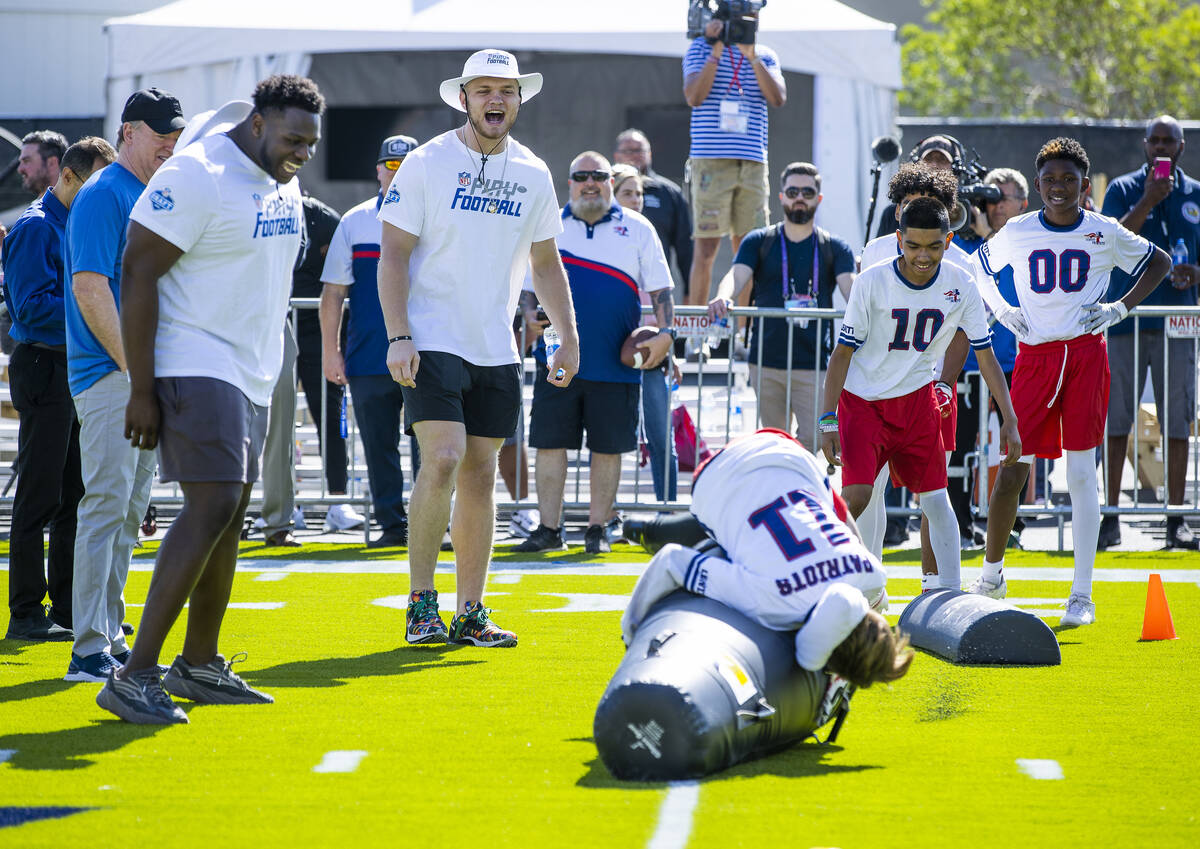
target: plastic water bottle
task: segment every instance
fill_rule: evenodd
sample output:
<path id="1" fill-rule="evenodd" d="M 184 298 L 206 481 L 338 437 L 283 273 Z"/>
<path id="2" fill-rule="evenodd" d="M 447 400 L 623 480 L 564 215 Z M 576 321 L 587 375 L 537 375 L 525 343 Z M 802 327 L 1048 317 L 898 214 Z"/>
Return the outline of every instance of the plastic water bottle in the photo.
<path id="1" fill-rule="evenodd" d="M 543 329 L 543 340 L 545 344 L 546 352 L 546 363 L 548 369 L 554 355 L 561 346 L 561 342 L 559 334 L 553 326 L 549 324 Z M 562 378 L 564 373 L 563 369 L 559 368 L 556 373 L 556 377 Z"/>
<path id="2" fill-rule="evenodd" d="M 547 365 L 561 345 L 560 337 L 557 331 L 553 326 L 548 324 L 543 331 L 543 340 L 545 344 L 546 352 Z"/>
<path id="3" fill-rule="evenodd" d="M 726 334 L 729 326 L 729 321 L 728 317 L 722 317 L 710 322 L 709 329 L 710 331 L 706 341 L 710 349 L 714 349 L 719 346 Z"/>
<path id="4" fill-rule="evenodd" d="M 1177 266 L 1188 263 L 1189 256 L 1187 247 L 1183 238 L 1179 238 L 1173 245 L 1171 253 L 1173 265 Z"/>
<path id="5" fill-rule="evenodd" d="M 340 411 L 339 430 L 341 438 L 345 439 L 348 435 L 347 410 L 347 398 L 345 392 L 343 392 L 340 407 Z"/>

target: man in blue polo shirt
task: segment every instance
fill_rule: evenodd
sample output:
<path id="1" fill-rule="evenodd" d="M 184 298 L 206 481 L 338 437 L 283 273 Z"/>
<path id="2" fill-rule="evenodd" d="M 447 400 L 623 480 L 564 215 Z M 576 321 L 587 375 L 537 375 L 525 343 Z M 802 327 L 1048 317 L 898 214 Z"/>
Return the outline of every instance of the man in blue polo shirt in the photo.
<path id="1" fill-rule="evenodd" d="M 1149 365 L 1160 426 L 1166 437 L 1167 502 L 1173 505 L 1182 505 L 1186 482 L 1190 428 L 1195 419 L 1196 365 L 1192 339 L 1164 339 L 1163 318 L 1140 318 L 1135 364 L 1134 320 L 1130 318 L 1108 329 L 1108 351 L 1111 385 L 1108 413 L 1107 505 L 1117 506 L 1128 439 Z M 1148 123 L 1143 143 L 1147 164 L 1110 182 L 1101 211 L 1169 253 L 1181 239 L 1188 256 L 1141 304 L 1167 306 L 1195 306 L 1200 274 L 1200 182 L 1188 176 L 1177 166 L 1184 147 L 1183 129 L 1175 118 L 1163 114 Z M 1180 516 L 1167 517 L 1166 542 L 1168 548 L 1196 549 L 1199 541 Z M 1118 516 L 1104 516 L 1099 533 L 1099 549 L 1121 544 Z M 1132 281 L 1119 268 L 1113 271 L 1109 293 L 1127 291 Z M 1158 158 L 1170 160 L 1171 176 L 1157 179 L 1150 172 Z"/>
<path id="2" fill-rule="evenodd" d="M 781 107 L 786 101 L 786 87 L 775 51 L 762 44 L 738 44 L 729 49 L 720 39 L 723 27 L 722 21 L 711 21 L 703 34 L 692 41 L 683 59 L 685 101 L 692 107 L 688 179 L 693 203 L 694 251 L 688 286 L 688 304 L 698 306 L 708 303 L 712 281 L 712 271 L 721 238 L 728 233 L 735 254 L 743 237 L 751 230 L 767 225 L 769 183 L 767 174 L 768 106 Z"/>
<path id="3" fill-rule="evenodd" d="M 17 343 L 9 364 L 12 400 L 20 416 L 17 461 L 17 482 L 12 513 L 9 566 L 9 623 L 6 638 L 40 641 L 70 640 L 72 636 L 72 583 L 77 504 L 84 491 L 80 477 L 79 428 L 67 383 L 63 293 L 62 234 L 73 199 L 89 176 L 114 160 L 115 150 L 103 139 L 88 136 L 67 149 L 60 158 L 58 180 L 21 215 L 6 242 L 5 301 L 13 320 L 11 335 Z M 50 527 L 49 563 L 43 562 L 44 531 Z M 48 589 L 51 601 L 49 616 L 41 605 Z"/>
<path id="4" fill-rule="evenodd" d="M 570 168 L 569 202 L 562 212 L 564 230 L 557 243 L 567 273 L 576 315 L 581 355 L 579 374 L 565 389 L 546 383 L 545 346 L 540 341 L 535 356 L 542 364 L 541 379 L 535 380 L 528 444 L 537 449 L 536 484 L 541 524 L 515 551 L 529 552 L 564 548 L 560 519 L 567 468 L 567 449 L 580 449 L 585 429 L 590 456 L 590 491 L 589 524 L 585 534 L 585 552 L 594 554 L 610 550 L 604 527 L 612 512 L 620 479 L 621 453 L 636 450 L 641 380 L 640 370 L 621 364 L 621 345 L 641 321 L 639 289 L 649 294 L 660 333 L 649 342 L 650 355 L 642 364 L 643 370 L 657 366 L 672 348 L 674 311 L 671 292 L 673 286 L 661 243 L 649 220 L 613 202 L 611 165 L 603 155 L 590 151 L 578 155 Z M 533 293 L 522 292 L 522 307 Z"/>
<path id="5" fill-rule="evenodd" d="M 404 477 L 398 445 L 403 425 L 403 397 L 400 385 L 391 378 L 386 362 L 388 340 L 378 293 L 377 274 L 383 225 L 377 216 L 385 193 L 406 155 L 418 146 L 416 139 L 399 134 L 383 140 L 376 165 L 380 194 L 350 209 L 336 227 L 321 274 L 322 288 L 320 312 L 323 369 L 327 380 L 350 387 L 367 465 L 374 513 L 382 529 L 381 535 L 369 543 L 370 547 L 406 546 L 408 541 L 408 522 L 403 499 Z M 348 294 L 351 302 L 344 346 L 340 337 L 343 303 Z"/>
<path id="6" fill-rule="evenodd" d="M 122 261 L 130 212 L 148 180 L 171 155 L 185 122 L 178 99 L 154 87 L 134 92 L 124 105 L 115 162 L 93 177 L 79 192 L 66 226 L 64 245 L 68 378 L 80 424 L 81 469 L 85 492 L 79 506 L 75 551 L 74 611 L 75 643 L 68 675 L 70 680 L 103 681 L 130 653 L 121 627 L 124 614 L 123 590 L 139 526 L 147 509 L 156 462 L 154 452 L 132 447 L 124 436 L 125 410 L 130 394 L 118 309 Z"/>

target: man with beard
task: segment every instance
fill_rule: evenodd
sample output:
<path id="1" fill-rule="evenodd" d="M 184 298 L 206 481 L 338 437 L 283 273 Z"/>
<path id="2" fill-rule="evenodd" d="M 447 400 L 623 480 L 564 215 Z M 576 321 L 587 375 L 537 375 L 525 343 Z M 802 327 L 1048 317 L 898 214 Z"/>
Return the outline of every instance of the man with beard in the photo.
<path id="1" fill-rule="evenodd" d="M 50 130 L 40 130 L 29 133 L 22 138 L 17 170 L 22 182 L 22 188 L 39 197 L 49 188 L 58 182 L 61 166 L 61 160 L 68 146 L 67 138 L 60 133 Z"/>
<path id="2" fill-rule="evenodd" d="M 854 279 L 855 258 L 847 242 L 814 225 L 814 218 L 822 198 L 820 173 L 811 163 L 793 162 L 782 171 L 780 198 L 786 221 L 750 232 L 743 240 L 731 268 L 720 283 L 716 297 L 709 304 L 709 319 L 722 319 L 740 292 L 753 280 L 753 304 L 766 308 L 831 308 L 835 285 L 847 299 Z M 831 351 L 834 328 L 830 322 L 799 318 L 754 320 L 749 350 L 750 380 L 757 394 L 762 426 L 791 431 L 791 417 L 795 415 L 797 439 L 809 449 L 816 448 L 816 411 L 819 395 L 817 376 L 818 358 L 822 369 Z"/>
<path id="3" fill-rule="evenodd" d="M 389 343 L 385 361 L 394 380 L 401 384 L 422 460 L 409 502 L 410 593 L 406 629 L 407 643 L 451 642 L 486 647 L 516 646 L 518 636 L 495 625 L 482 601 L 495 522 L 494 485 L 499 447 L 516 430 L 521 403 L 520 359 L 511 325 L 524 273 L 531 266 L 533 288 L 563 342 L 549 364 L 547 380 L 556 387 L 566 387 L 579 369 L 579 345 L 567 279 L 554 238 L 563 230 L 550 172 L 544 162 L 509 135 L 522 103 L 542 90 L 542 74 L 520 74 L 515 56 L 499 49 L 484 49 L 467 58 L 462 75 L 440 85 L 441 100 L 468 116 L 464 124 L 411 151 L 396 172 L 379 213 L 383 226 L 377 284 Z M 458 608 L 448 630 L 439 613 L 433 574 L 448 519 L 456 559 Z"/>
<path id="4" fill-rule="evenodd" d="M 569 203 L 562 211 L 564 232 L 559 238 L 559 249 L 568 272 L 572 301 L 579 306 L 576 316 L 582 352 L 578 377 L 565 392 L 535 381 L 529 444 L 537 449 L 536 480 L 541 524 L 515 551 L 529 552 L 564 548 L 560 516 L 568 466 L 567 449 L 579 450 L 586 429 L 590 461 L 589 523 L 585 535 L 585 553 L 596 554 L 610 551 L 604 527 L 612 511 L 620 480 L 621 454 L 637 450 L 641 372 L 621 362 L 621 346 L 641 321 L 639 293 L 645 290 L 653 307 L 658 333 L 646 345 L 650 352 L 639 368 L 652 369 L 660 364 L 672 348 L 674 311 L 671 279 L 662 246 L 652 224 L 640 214 L 614 202 L 611 164 L 600 154 L 589 150 L 576 157 L 570 168 Z M 540 341 L 535 356 L 544 361 L 545 347 Z"/>

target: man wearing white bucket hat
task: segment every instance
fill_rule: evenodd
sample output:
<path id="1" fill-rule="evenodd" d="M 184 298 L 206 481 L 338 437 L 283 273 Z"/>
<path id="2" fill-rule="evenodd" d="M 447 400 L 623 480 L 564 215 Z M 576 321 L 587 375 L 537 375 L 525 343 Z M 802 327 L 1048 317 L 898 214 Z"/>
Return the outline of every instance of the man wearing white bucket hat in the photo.
<path id="1" fill-rule="evenodd" d="M 494 625 L 482 603 L 494 524 L 493 492 L 498 448 L 516 428 L 521 401 L 520 360 L 510 325 L 526 266 L 532 264 L 534 290 L 563 340 L 546 378 L 558 387 L 568 385 L 578 369 L 579 351 L 569 287 L 554 237 L 561 232 L 560 211 L 547 165 L 509 135 L 522 103 L 542 90 L 541 74 L 521 74 L 513 54 L 488 48 L 468 57 L 461 75 L 441 83 L 442 101 L 468 115 L 462 127 L 438 136 L 407 155 L 392 182 L 378 216 L 384 222 L 378 283 L 388 339 L 387 365 L 392 376 L 402 387 L 423 458 L 409 506 L 410 599 L 405 623 L 408 643 L 455 642 L 491 647 L 516 645 L 517 636 Z M 451 510 L 451 492 L 456 493 L 451 532 L 457 563 L 457 610 L 448 630 L 439 614 L 433 579 L 437 556 Z"/>

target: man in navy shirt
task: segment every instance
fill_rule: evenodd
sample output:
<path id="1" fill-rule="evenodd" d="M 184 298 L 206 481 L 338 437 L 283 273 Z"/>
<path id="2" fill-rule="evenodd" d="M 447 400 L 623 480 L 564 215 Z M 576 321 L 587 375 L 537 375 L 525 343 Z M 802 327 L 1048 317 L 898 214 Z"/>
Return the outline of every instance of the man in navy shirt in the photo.
<path id="1" fill-rule="evenodd" d="M 814 218 L 821 201 L 821 176 L 814 165 L 795 161 L 782 170 L 780 198 L 786 221 L 750 232 L 742 242 L 730 271 L 726 274 L 709 306 L 709 318 L 722 319 L 740 292 L 752 282 L 754 304 L 759 307 L 831 308 L 834 287 L 848 298 L 855 268 L 853 253 L 845 241 L 815 226 Z M 829 320 L 768 318 L 751 322 L 752 335 L 749 348 L 750 380 L 756 391 L 762 425 L 794 433 L 807 448 L 817 446 L 815 431 L 819 388 L 816 369 L 824 367 L 832 347 L 835 328 Z M 792 432 L 791 417 L 796 416 L 796 430 Z"/>
<path id="2" fill-rule="evenodd" d="M 124 615 L 123 591 L 138 528 L 147 509 L 156 462 L 154 452 L 132 447 L 122 432 L 130 390 L 118 311 L 118 302 L 129 213 L 148 180 L 170 156 L 185 122 L 178 99 L 153 87 L 134 92 L 124 105 L 115 162 L 90 179 L 80 191 L 67 224 L 64 241 L 68 381 L 80 424 L 81 470 L 86 492 L 79 505 L 75 552 L 74 608 L 75 642 L 68 674 L 70 680 L 102 681 L 127 658 L 130 650 L 121 627 Z"/>
<path id="3" fill-rule="evenodd" d="M 10 541 L 9 592 L 10 620 L 7 639 L 71 640 L 73 555 L 76 525 L 76 508 L 84 490 L 80 476 L 79 428 L 67 383 L 61 240 L 69 208 L 86 179 L 115 159 L 115 151 L 105 140 L 88 136 L 69 148 L 61 157 L 58 180 L 18 218 L 6 243 L 6 303 L 13 320 L 11 335 L 17 343 L 9 364 L 12 400 L 20 415 L 17 462 L 18 476 L 14 500 Z M 43 532 L 50 526 L 48 576 L 43 557 Z M 49 617 L 41 605 L 48 589 L 51 601 Z"/>
<path id="4" fill-rule="evenodd" d="M 1172 505 L 1183 504 L 1188 458 L 1188 439 L 1195 416 L 1196 366 L 1193 342 L 1189 339 L 1165 340 L 1162 318 L 1140 318 L 1138 326 L 1136 364 L 1134 360 L 1134 319 L 1129 318 L 1109 329 L 1108 350 L 1111 384 L 1108 414 L 1107 505 L 1117 506 L 1129 434 L 1134 424 L 1134 413 L 1143 390 L 1147 365 L 1150 370 L 1159 422 L 1166 439 L 1167 502 Z M 1187 257 L 1141 304 L 1168 306 L 1195 306 L 1200 274 L 1200 182 L 1186 175 L 1177 165 L 1184 148 L 1183 129 L 1175 118 L 1165 114 L 1149 121 L 1143 142 L 1147 164 L 1110 182 L 1101 211 L 1169 253 L 1182 240 Z M 1167 517 L 1166 543 L 1168 548 L 1197 549 L 1198 539 L 1178 515 Z M 1104 516 L 1099 533 L 1100 549 L 1121 544 L 1118 516 Z M 1110 297 L 1127 291 L 1131 283 L 1127 274 L 1115 268 L 1110 283 Z M 1159 157 L 1170 160 L 1171 176 L 1156 179 L 1150 172 Z"/>
<path id="5" fill-rule="evenodd" d="M 408 541 L 408 521 L 404 504 L 404 476 L 398 444 L 403 426 L 403 396 L 400 385 L 392 379 L 386 364 L 387 335 L 378 293 L 377 275 L 383 226 L 377 215 L 386 191 L 406 155 L 418 146 L 416 139 L 398 134 L 383 140 L 376 165 L 376 176 L 381 190 L 378 195 L 350 209 L 337 225 L 326 255 L 321 278 L 323 285 L 320 310 L 323 368 L 326 379 L 340 387 L 349 384 L 367 463 L 374 514 L 382 529 L 381 535 L 369 543 L 370 547 L 406 546 Z M 348 294 L 351 301 L 344 343 L 341 338 L 343 303 Z"/>

